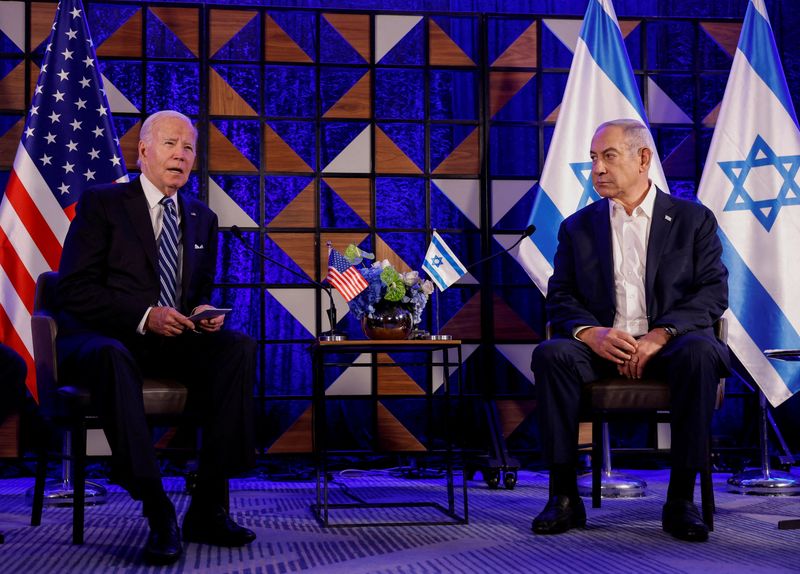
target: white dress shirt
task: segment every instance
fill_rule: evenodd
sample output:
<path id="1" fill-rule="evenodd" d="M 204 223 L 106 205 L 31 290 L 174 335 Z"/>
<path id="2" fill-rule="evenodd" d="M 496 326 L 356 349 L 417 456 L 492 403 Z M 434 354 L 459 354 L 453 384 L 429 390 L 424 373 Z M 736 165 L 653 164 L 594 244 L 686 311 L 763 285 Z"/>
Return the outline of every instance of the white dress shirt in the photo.
<path id="1" fill-rule="evenodd" d="M 646 306 L 645 281 L 647 250 L 654 205 L 657 189 L 651 184 L 643 201 L 628 215 L 623 206 L 612 200 L 609 204 L 611 230 L 616 310 L 613 327 L 626 332 L 635 337 L 642 336 L 648 332 L 648 323 Z"/>
<path id="2" fill-rule="evenodd" d="M 151 182 L 147 178 L 143 173 L 139 177 L 149 209 L 149 214 L 154 234 L 157 243 L 161 231 L 164 208 L 159 202 L 164 198 L 164 194 Z M 177 194 L 172 196 L 176 210 L 179 238 L 178 236 L 177 255 L 177 269 L 175 303 L 178 309 L 180 306 L 182 263 L 182 243 L 180 239 L 180 234 L 181 212 L 177 198 Z M 142 318 L 137 328 L 137 333 L 144 334 L 146 321 L 152 307 L 149 307 Z"/>

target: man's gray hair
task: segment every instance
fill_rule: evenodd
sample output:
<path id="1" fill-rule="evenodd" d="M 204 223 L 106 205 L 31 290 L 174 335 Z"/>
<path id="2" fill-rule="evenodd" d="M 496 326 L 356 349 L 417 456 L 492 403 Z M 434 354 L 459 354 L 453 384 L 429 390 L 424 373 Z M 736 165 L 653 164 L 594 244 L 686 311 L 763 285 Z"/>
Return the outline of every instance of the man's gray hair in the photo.
<path id="1" fill-rule="evenodd" d="M 643 148 L 647 148 L 654 152 L 654 147 L 651 135 L 649 130 L 644 124 L 637 120 L 633 119 L 617 119 L 605 122 L 598 126 L 595 134 L 604 128 L 613 126 L 621 128 L 623 132 L 624 139 L 630 153 L 635 154 Z"/>
<path id="2" fill-rule="evenodd" d="M 149 144 L 152 140 L 152 130 L 154 125 L 159 121 L 168 118 L 175 118 L 183 120 L 192 127 L 193 133 L 196 141 L 198 133 L 190 118 L 180 112 L 173 110 L 163 110 L 154 113 L 146 118 L 141 127 L 139 136 L 139 140 Z M 137 158 L 137 166 L 141 166 L 140 158 Z"/>

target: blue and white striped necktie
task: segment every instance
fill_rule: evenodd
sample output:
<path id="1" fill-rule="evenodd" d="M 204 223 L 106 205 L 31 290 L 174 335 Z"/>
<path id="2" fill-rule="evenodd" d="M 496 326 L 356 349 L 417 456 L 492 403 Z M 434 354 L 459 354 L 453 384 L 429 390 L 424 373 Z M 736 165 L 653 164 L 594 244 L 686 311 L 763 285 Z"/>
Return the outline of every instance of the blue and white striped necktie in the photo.
<path id="1" fill-rule="evenodd" d="M 174 200 L 170 197 L 164 197 L 159 202 L 164 208 L 161 231 L 158 242 L 159 250 L 159 267 L 160 293 L 158 302 L 159 306 L 176 307 L 176 292 L 178 253 L 177 249 L 178 243 L 178 234 L 177 215 Z"/>

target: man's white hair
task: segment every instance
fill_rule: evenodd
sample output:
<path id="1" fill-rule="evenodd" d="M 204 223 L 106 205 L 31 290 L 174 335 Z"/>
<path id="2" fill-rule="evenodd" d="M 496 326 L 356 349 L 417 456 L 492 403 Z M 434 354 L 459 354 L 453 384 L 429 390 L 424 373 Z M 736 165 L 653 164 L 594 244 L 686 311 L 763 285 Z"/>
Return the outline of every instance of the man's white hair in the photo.
<path id="1" fill-rule="evenodd" d="M 649 130 L 644 124 L 637 120 L 633 119 L 615 119 L 600 124 L 596 130 L 595 134 L 607 127 L 618 127 L 622 129 L 626 146 L 631 154 L 637 154 L 641 149 L 646 148 L 653 151 L 654 147 L 651 135 Z"/>
<path id="2" fill-rule="evenodd" d="M 191 127 L 196 141 L 198 133 L 190 118 L 180 112 L 173 110 L 163 110 L 154 113 L 146 118 L 141 127 L 139 136 L 139 140 L 149 144 L 152 142 L 152 137 L 153 126 L 161 120 L 169 118 L 175 118 L 183 120 Z M 141 167 L 141 158 L 137 158 L 137 166 Z"/>

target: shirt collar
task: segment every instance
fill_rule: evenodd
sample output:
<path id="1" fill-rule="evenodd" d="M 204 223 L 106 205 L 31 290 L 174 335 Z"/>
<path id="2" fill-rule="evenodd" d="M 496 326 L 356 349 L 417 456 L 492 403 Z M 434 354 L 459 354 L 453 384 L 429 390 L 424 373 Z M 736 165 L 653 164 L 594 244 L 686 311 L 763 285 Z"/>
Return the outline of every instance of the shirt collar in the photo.
<path id="1" fill-rule="evenodd" d="M 143 173 L 139 175 L 139 180 L 142 186 L 148 205 L 151 210 L 154 209 L 165 196 Z M 177 210 L 177 194 L 172 196 L 175 201 L 175 206 Z"/>
<path id="2" fill-rule="evenodd" d="M 652 218 L 657 190 L 651 181 L 650 183 L 644 199 L 633 211 L 632 215 L 643 215 L 652 220 Z M 609 200 L 609 213 L 612 219 L 616 210 L 620 213 L 625 213 L 623 206 L 613 200 Z"/>

